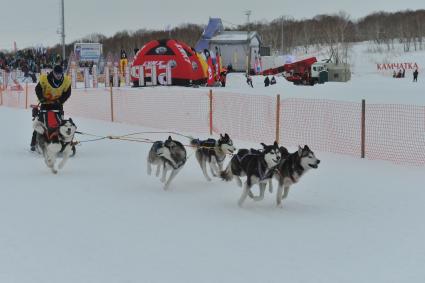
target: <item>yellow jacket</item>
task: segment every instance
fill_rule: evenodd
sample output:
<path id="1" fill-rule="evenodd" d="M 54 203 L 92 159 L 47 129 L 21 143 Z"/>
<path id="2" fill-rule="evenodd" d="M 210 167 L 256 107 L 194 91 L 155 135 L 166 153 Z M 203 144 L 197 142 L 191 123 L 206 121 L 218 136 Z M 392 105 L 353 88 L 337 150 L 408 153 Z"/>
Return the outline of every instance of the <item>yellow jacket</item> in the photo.
<path id="1" fill-rule="evenodd" d="M 58 86 L 52 86 L 48 79 L 48 75 L 40 75 L 39 80 L 39 85 L 41 88 L 41 93 L 39 93 L 40 88 L 36 87 L 36 92 L 40 102 L 49 104 L 60 101 L 59 102 L 63 103 L 60 98 L 65 94 L 67 96 L 65 100 L 70 96 L 71 81 L 70 77 L 65 75 L 63 79 L 62 84 Z"/>

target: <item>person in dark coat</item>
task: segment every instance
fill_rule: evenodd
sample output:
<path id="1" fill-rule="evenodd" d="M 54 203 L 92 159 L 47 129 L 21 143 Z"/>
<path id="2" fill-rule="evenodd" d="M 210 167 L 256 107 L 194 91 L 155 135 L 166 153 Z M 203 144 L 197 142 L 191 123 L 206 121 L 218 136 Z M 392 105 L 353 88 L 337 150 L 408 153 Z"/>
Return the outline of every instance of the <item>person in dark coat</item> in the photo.
<path id="1" fill-rule="evenodd" d="M 418 69 L 416 69 L 413 73 L 413 82 L 417 82 L 418 76 Z"/>
<path id="2" fill-rule="evenodd" d="M 63 69 L 61 65 L 56 65 L 53 69 L 53 71 L 46 75 L 40 75 L 39 82 L 35 88 L 35 92 L 38 99 L 40 103 L 40 110 L 56 110 L 60 112 L 60 116 L 63 116 L 63 104 L 68 100 L 71 95 L 71 77 L 64 75 Z M 35 151 L 36 139 L 36 131 L 33 131 L 30 147 L 31 151 Z M 38 109 L 33 111 L 33 118 L 35 118 L 38 114 Z"/>
<path id="3" fill-rule="evenodd" d="M 253 88 L 252 78 L 247 74 L 246 76 L 247 80 L 247 84 Z"/>
<path id="4" fill-rule="evenodd" d="M 264 80 L 265 87 L 268 87 L 270 84 L 270 80 L 268 76 L 266 76 L 266 78 Z"/>
<path id="5" fill-rule="evenodd" d="M 272 78 L 270 82 L 271 86 L 272 85 L 276 84 L 276 80 L 274 76 L 272 76 Z"/>

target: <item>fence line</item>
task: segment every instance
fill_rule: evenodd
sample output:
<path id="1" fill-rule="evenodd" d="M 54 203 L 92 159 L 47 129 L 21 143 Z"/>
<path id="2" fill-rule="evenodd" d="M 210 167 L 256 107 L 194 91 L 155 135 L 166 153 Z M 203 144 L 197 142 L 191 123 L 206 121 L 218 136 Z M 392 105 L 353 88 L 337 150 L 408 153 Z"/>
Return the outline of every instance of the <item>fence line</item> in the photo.
<path id="1" fill-rule="evenodd" d="M 271 143 L 275 140 L 286 146 L 308 145 L 315 150 L 415 165 L 425 165 L 425 106 L 393 104 L 368 104 L 364 101 L 357 103 L 327 100 L 295 99 L 282 99 L 268 96 L 241 94 L 222 91 L 214 92 L 203 89 L 194 89 L 161 87 L 133 89 L 125 88 L 73 89 L 73 93 L 65 107 L 66 115 L 126 123 L 167 130 L 197 133 L 204 135 L 210 134 L 227 133 L 233 138 L 247 141 Z M 22 91 L 0 90 L 0 105 L 12 107 L 27 108 L 29 104 L 38 103 L 34 91 L 35 84 L 30 84 Z"/>

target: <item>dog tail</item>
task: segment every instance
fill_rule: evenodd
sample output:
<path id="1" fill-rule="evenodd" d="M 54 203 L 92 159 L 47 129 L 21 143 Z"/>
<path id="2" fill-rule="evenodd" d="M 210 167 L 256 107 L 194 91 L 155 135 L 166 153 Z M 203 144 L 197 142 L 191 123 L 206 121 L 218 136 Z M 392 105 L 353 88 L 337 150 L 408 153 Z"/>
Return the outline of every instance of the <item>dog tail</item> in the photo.
<path id="1" fill-rule="evenodd" d="M 223 180 L 228 182 L 232 180 L 233 178 L 233 173 L 231 169 L 231 160 L 225 170 L 220 172 L 220 176 L 222 179 Z"/>

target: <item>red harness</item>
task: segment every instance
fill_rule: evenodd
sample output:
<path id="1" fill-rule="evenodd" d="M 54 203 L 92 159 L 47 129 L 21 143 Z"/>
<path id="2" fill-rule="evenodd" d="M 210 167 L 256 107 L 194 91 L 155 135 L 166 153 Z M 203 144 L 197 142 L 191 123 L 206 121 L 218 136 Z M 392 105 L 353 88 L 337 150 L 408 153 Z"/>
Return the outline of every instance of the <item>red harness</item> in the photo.
<path id="1" fill-rule="evenodd" d="M 60 119 L 58 113 L 54 111 L 46 111 L 44 118 L 44 123 L 46 127 L 45 136 L 48 141 L 52 142 L 52 141 L 56 142 L 59 141 L 59 133 Z"/>

